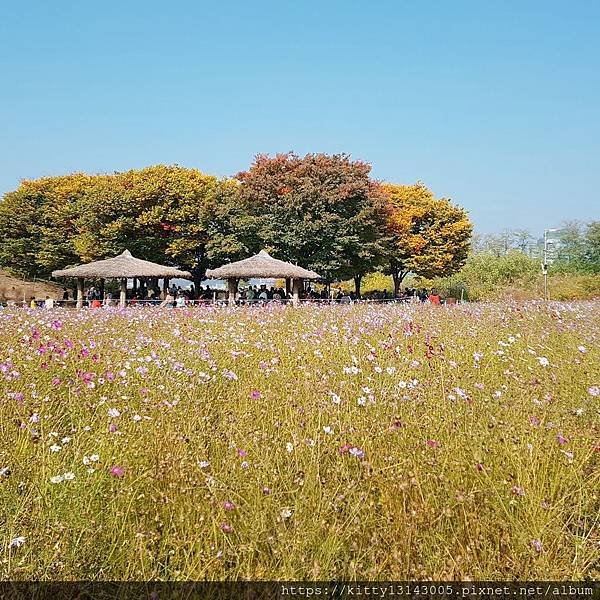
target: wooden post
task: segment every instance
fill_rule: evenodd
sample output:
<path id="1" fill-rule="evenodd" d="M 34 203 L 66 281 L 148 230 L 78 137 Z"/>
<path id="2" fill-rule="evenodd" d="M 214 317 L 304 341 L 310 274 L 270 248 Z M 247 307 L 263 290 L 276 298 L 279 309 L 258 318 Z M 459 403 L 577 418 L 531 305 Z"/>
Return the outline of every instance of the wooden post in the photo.
<path id="1" fill-rule="evenodd" d="M 300 279 L 294 278 L 292 283 L 293 285 L 293 306 L 297 307 L 299 305 L 299 301 L 300 289 L 301 281 Z"/>
<path id="2" fill-rule="evenodd" d="M 235 278 L 228 278 L 228 302 L 230 306 L 235 305 L 237 288 L 238 280 Z"/>
<path id="3" fill-rule="evenodd" d="M 122 277 L 120 285 L 120 299 L 119 306 L 123 309 L 126 305 L 126 297 L 127 283 L 127 279 Z"/>
<path id="4" fill-rule="evenodd" d="M 286 278 L 285 280 L 286 286 L 285 290 L 286 294 L 286 299 L 288 298 L 291 292 L 291 280 L 290 278 Z"/>
<path id="5" fill-rule="evenodd" d="M 77 278 L 77 286 L 76 307 L 78 308 L 82 308 L 83 306 L 83 299 L 84 283 L 84 279 L 82 278 Z"/>
<path id="6" fill-rule="evenodd" d="M 163 299 L 166 298 L 168 290 L 169 284 L 169 279 L 167 278 L 163 278 Z"/>

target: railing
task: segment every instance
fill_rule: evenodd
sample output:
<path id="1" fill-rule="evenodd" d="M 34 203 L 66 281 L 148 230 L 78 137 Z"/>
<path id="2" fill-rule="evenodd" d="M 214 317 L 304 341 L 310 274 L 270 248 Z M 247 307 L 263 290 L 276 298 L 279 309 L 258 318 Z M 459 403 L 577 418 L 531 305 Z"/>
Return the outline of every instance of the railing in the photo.
<path id="1" fill-rule="evenodd" d="M 297 301 L 301 305 L 342 305 L 365 304 L 396 304 L 414 302 L 422 302 L 417 298 L 410 297 L 388 298 L 366 298 L 354 299 L 347 296 L 339 299 L 307 298 L 302 298 Z M 202 299 L 186 300 L 183 304 L 179 304 L 175 300 L 168 303 L 164 300 L 142 299 L 126 299 L 126 306 L 131 307 L 137 306 L 146 308 L 157 307 L 177 308 L 209 306 L 229 306 L 228 298 L 216 298 L 214 299 Z M 51 306 L 46 307 L 44 300 L 35 300 L 35 307 L 31 306 L 31 301 L 9 301 L 6 306 L 41 309 L 50 308 L 77 308 L 77 300 L 54 300 Z M 235 306 L 291 305 L 294 303 L 294 299 L 236 299 Z M 119 307 L 119 299 L 103 300 L 99 306 L 95 307 L 87 300 L 83 300 L 83 308 L 89 309 L 113 307 Z"/>

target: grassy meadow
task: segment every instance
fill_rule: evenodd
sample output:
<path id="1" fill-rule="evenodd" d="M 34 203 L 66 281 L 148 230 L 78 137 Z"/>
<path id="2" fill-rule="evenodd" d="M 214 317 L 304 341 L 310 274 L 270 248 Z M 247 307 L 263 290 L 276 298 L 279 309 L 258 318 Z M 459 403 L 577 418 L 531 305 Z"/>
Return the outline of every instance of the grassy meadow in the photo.
<path id="1" fill-rule="evenodd" d="M 387 305 L 234 308 L 54 310 L 4 309 L 0 314 L 0 578 L 16 580 L 325 579 L 577 579 L 600 576 L 600 302 L 532 304 L 477 304 L 446 307 Z"/>

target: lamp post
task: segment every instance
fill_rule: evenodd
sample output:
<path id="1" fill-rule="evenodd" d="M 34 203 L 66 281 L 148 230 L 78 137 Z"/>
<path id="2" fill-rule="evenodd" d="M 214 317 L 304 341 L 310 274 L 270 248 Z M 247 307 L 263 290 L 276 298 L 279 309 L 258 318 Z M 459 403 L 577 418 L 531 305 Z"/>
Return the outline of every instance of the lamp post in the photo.
<path id="1" fill-rule="evenodd" d="M 547 260 L 548 244 L 548 239 L 547 234 L 549 233 L 559 231 L 555 228 L 544 229 L 544 240 L 543 257 L 542 270 L 544 278 L 544 300 L 547 301 L 549 300 L 548 289 L 548 264 Z"/>

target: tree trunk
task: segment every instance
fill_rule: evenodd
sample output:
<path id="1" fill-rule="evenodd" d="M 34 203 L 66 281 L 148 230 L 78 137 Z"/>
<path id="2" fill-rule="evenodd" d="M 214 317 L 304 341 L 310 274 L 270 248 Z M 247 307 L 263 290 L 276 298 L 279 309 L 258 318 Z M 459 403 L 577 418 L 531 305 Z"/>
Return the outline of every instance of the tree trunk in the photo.
<path id="1" fill-rule="evenodd" d="M 394 297 L 399 296 L 400 286 L 403 280 L 406 276 L 408 272 L 400 270 L 393 270 L 392 274 L 394 286 Z"/>
<path id="2" fill-rule="evenodd" d="M 355 289 L 355 293 L 358 299 L 359 298 L 361 297 L 361 283 L 363 275 L 355 275 L 354 277 Z"/>
<path id="3" fill-rule="evenodd" d="M 199 290 L 201 286 L 202 280 L 203 282 L 203 277 L 198 274 L 194 274 L 193 278 L 194 292 L 196 299 L 199 298 Z"/>

